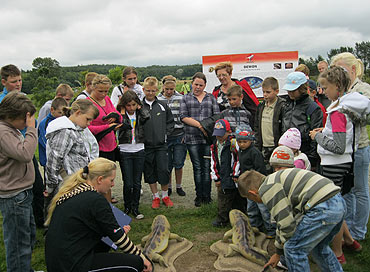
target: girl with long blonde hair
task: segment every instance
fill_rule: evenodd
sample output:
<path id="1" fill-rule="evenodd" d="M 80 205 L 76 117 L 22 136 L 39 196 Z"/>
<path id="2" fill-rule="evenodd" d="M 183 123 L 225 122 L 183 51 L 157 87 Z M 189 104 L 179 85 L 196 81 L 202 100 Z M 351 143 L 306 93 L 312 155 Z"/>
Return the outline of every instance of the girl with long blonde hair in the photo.
<path id="1" fill-rule="evenodd" d="M 104 158 L 98 158 L 79 170 L 65 181 L 53 199 L 51 203 L 45 225 L 49 227 L 45 242 L 45 257 L 48 271 L 89 271 L 93 270 L 116 271 L 143 271 L 148 272 L 152 271 L 151 264 L 138 248 L 131 242 L 126 233 L 130 230 L 129 225 L 121 228 L 116 221 L 109 203 L 103 195 L 108 193 L 113 185 L 116 174 L 116 163 Z M 101 239 L 107 235 L 124 253 L 108 253 L 107 248 L 103 249 Z"/>

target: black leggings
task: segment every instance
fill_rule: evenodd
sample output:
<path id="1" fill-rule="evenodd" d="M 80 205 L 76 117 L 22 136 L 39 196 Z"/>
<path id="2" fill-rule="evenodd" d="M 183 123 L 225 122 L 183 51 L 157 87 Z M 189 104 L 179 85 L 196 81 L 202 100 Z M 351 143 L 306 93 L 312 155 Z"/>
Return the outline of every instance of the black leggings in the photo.
<path id="1" fill-rule="evenodd" d="M 142 258 L 139 256 L 131 254 L 119 253 L 95 253 L 94 256 L 92 265 L 89 272 L 142 272 L 144 267 Z"/>

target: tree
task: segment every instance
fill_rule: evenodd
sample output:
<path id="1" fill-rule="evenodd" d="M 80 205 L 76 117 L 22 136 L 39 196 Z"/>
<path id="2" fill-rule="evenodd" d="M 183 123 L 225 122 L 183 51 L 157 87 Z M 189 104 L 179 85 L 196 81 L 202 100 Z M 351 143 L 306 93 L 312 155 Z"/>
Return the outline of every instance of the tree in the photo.
<path id="1" fill-rule="evenodd" d="M 60 75 L 61 68 L 58 61 L 49 57 L 44 57 L 46 58 L 37 57 L 39 58 L 34 59 L 32 63 L 32 67 L 33 66 L 35 70 L 37 70 L 39 76 L 42 76 L 50 78 L 53 77 L 59 77 Z"/>
<path id="2" fill-rule="evenodd" d="M 362 43 L 356 43 L 355 46 L 355 55 L 363 61 L 364 65 L 364 74 L 366 73 L 366 69 L 367 69 L 370 63 L 370 41 L 365 42 L 365 41 L 360 42 Z"/>
<path id="3" fill-rule="evenodd" d="M 109 70 L 108 76 L 112 82 L 113 85 L 118 85 L 122 80 L 122 73 L 125 66 L 116 66 L 116 67 Z"/>
<path id="4" fill-rule="evenodd" d="M 38 108 L 42 106 L 45 102 L 51 99 L 55 96 L 55 90 L 58 85 L 60 81 L 61 68 L 58 61 L 54 59 L 48 57 L 44 58 L 39 57 L 33 60 L 32 64 L 34 68 L 30 72 L 30 78 L 32 78 L 32 85 L 33 87 L 31 91 L 33 95 L 32 98 L 33 102 Z"/>
<path id="5" fill-rule="evenodd" d="M 340 53 L 346 52 L 350 52 L 350 53 L 354 54 L 354 49 L 351 47 L 341 47 L 337 49 L 332 49 L 327 53 L 329 60 L 334 56 Z"/>

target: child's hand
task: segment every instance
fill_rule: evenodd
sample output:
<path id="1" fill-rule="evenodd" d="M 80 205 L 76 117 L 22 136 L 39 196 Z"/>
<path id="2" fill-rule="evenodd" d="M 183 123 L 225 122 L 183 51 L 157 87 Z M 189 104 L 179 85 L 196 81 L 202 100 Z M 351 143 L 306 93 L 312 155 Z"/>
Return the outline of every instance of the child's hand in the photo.
<path id="1" fill-rule="evenodd" d="M 205 129 L 201 126 L 198 128 L 201 130 L 205 137 L 207 137 L 207 133 Z"/>
<path id="2" fill-rule="evenodd" d="M 279 255 L 275 253 L 276 254 L 273 254 L 268 262 L 268 264 L 267 262 L 264 266 L 264 269 L 270 265 L 274 268 L 275 268 L 280 260 L 280 255 Z"/>
<path id="3" fill-rule="evenodd" d="M 314 130 L 310 131 L 309 136 L 310 136 L 313 141 L 315 137 L 315 136 L 317 133 L 321 133 L 323 129 L 324 128 L 315 128 Z"/>
<path id="4" fill-rule="evenodd" d="M 126 225 L 124 226 L 123 227 L 123 228 L 126 234 L 131 230 L 131 226 L 130 225 Z"/>
<path id="5" fill-rule="evenodd" d="M 34 115 L 30 116 L 32 115 L 28 112 L 26 115 L 26 125 L 27 127 L 31 127 L 35 128 L 35 117 Z"/>
<path id="6" fill-rule="evenodd" d="M 216 181 L 215 184 L 216 187 L 221 187 L 221 182 L 220 181 Z"/>
<path id="7" fill-rule="evenodd" d="M 121 128 L 123 124 L 120 124 L 116 126 L 114 130 L 116 131 L 120 128 Z"/>
<path id="8" fill-rule="evenodd" d="M 116 121 L 114 118 L 110 118 L 106 120 L 107 123 L 111 124 Z"/>

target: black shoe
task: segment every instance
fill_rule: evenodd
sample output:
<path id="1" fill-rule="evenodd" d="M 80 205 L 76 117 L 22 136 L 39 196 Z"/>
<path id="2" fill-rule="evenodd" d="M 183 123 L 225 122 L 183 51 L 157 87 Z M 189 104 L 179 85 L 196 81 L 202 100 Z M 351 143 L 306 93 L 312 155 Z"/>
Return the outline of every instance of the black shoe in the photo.
<path id="1" fill-rule="evenodd" d="M 196 197 L 194 201 L 194 203 L 196 207 L 200 207 L 202 203 L 202 199 L 200 197 Z"/>
<path id="2" fill-rule="evenodd" d="M 177 188 L 176 191 L 179 196 L 186 196 L 186 194 L 181 187 L 179 188 Z"/>
<path id="3" fill-rule="evenodd" d="M 144 215 L 140 213 L 138 209 L 134 209 L 132 212 L 132 214 L 135 218 L 139 220 L 144 218 Z"/>
<path id="4" fill-rule="evenodd" d="M 127 215 L 129 215 L 130 211 L 131 213 L 131 208 L 127 208 L 129 207 L 125 208 L 124 213 Z"/>
<path id="5" fill-rule="evenodd" d="M 202 203 L 205 204 L 210 204 L 212 201 L 211 197 L 203 197 L 202 199 Z"/>
<path id="6" fill-rule="evenodd" d="M 229 223 L 227 222 L 219 221 L 217 218 L 216 220 L 212 222 L 212 225 L 215 227 L 224 227 L 228 226 Z"/>
<path id="7" fill-rule="evenodd" d="M 168 195 L 169 197 L 172 193 L 172 188 L 168 188 Z"/>

